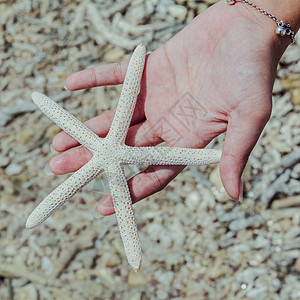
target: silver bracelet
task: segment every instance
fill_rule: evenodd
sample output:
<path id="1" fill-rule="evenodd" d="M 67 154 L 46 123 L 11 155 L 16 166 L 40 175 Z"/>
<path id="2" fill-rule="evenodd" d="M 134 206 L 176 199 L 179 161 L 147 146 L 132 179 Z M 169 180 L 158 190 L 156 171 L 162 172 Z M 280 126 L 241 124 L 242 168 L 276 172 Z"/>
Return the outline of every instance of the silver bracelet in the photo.
<path id="1" fill-rule="evenodd" d="M 290 36 L 292 43 L 291 41 L 292 45 L 295 41 L 295 39 L 294 35 L 295 35 L 294 31 L 292 31 L 290 24 L 287 24 L 283 21 L 278 19 L 273 15 L 267 12 L 266 10 L 262 9 L 256 5 L 246 0 L 226 0 L 229 5 L 232 5 L 236 3 L 237 2 L 242 2 L 247 4 L 255 9 L 264 15 L 268 16 L 270 18 L 275 21 L 278 26 L 275 31 L 276 31 L 276 34 L 282 36 L 286 35 Z"/>

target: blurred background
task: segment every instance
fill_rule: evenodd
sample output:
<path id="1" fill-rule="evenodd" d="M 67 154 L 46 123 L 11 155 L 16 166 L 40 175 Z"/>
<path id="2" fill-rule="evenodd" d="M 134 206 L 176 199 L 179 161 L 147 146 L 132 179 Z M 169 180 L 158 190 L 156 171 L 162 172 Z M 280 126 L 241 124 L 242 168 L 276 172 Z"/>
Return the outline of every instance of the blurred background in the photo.
<path id="1" fill-rule="evenodd" d="M 69 74 L 89 67 L 128 59 L 136 45 L 143 41 L 149 51 L 153 51 L 172 37 L 202 11 L 217 1 L 213 0 L 197 1 L 152 0 L 118 1 L 89 0 L 79 1 L 22 0 L 18 1 L 0 1 L 0 177 L 0 299 L 64 299 L 177 299 L 300 299 L 299 273 L 300 269 L 300 125 L 300 38 L 298 34 L 296 44 L 289 46 L 280 63 L 273 93 L 274 107 L 272 117 L 250 158 L 244 174 L 244 199 L 242 203 L 229 199 L 221 185 L 218 166 L 188 167 L 164 190 L 135 205 L 136 218 L 143 249 L 143 263 L 141 271 L 134 273 L 127 262 L 114 216 L 101 217 L 95 210 L 98 200 L 109 190 L 104 176 L 98 178 L 73 197 L 71 201 L 59 209 L 43 224 L 33 230 L 25 229 L 25 222 L 30 213 L 42 199 L 70 175 L 53 176 L 46 167 L 53 154 L 50 149 L 52 138 L 61 130 L 39 111 L 30 98 L 31 91 L 39 91 L 50 97 L 83 122 L 115 106 L 119 98 L 121 86 L 97 88 L 75 92 L 64 90 L 64 80 Z M 211 147 L 222 149 L 223 135 L 211 143 Z M 129 177 L 137 171 L 137 167 L 127 167 Z"/>

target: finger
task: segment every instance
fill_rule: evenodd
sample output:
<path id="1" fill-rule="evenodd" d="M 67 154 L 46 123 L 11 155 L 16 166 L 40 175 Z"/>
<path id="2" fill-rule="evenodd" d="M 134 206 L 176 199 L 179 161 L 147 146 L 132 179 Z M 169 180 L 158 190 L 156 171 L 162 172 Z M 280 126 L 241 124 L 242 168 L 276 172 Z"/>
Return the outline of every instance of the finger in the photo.
<path id="1" fill-rule="evenodd" d="M 100 86 L 109 85 L 114 85 L 123 83 L 129 61 L 122 62 L 103 65 L 88 69 L 77 72 L 67 77 L 65 84 L 67 88 L 72 91 Z"/>
<path id="2" fill-rule="evenodd" d="M 109 131 L 115 112 L 116 108 L 113 109 L 102 114 L 83 123 L 86 124 L 85 125 L 100 137 L 105 137 Z M 79 145 L 77 141 L 65 132 L 61 132 L 55 136 L 52 142 L 52 145 L 55 150 L 59 152 L 62 152 Z M 138 99 L 131 123 L 131 127 L 144 121 L 144 114 L 142 113 L 143 109 L 141 107 L 143 104 L 143 100 L 138 98 Z"/>
<path id="3" fill-rule="evenodd" d="M 270 113 L 266 111 L 258 116 L 245 116 L 241 117 L 239 114 L 235 113 L 230 117 L 225 140 L 223 147 L 220 165 L 221 178 L 226 191 L 231 198 L 238 199 L 240 195 L 242 186 L 241 177 L 243 171 L 249 156 L 252 150 L 257 142 L 262 131 L 269 118 Z"/>
<path id="4" fill-rule="evenodd" d="M 83 123 L 90 129 L 99 136 L 102 137 L 106 136 L 108 132 L 115 112 L 115 108 L 102 114 Z M 52 145 L 55 150 L 59 152 L 62 152 L 79 145 L 78 141 L 77 141 L 65 132 L 59 132 L 54 138 L 52 142 Z"/>
<path id="5" fill-rule="evenodd" d="M 76 171 L 89 161 L 92 157 L 93 156 L 91 152 L 86 148 L 82 146 L 80 147 L 76 147 L 52 158 L 49 163 L 49 167 L 52 173 L 57 174 L 55 175 L 60 175 Z"/>
<path id="6" fill-rule="evenodd" d="M 128 186 L 130 190 L 131 195 L 132 203 L 135 203 L 165 188 L 169 182 L 173 180 L 184 168 L 184 166 L 149 166 L 146 170 L 140 173 L 132 178 L 128 181 Z M 100 201 L 97 206 L 97 210 L 103 215 L 110 215 L 114 213 L 114 209 L 112 201 L 111 195 L 110 193 L 103 197 Z"/>
<path id="7" fill-rule="evenodd" d="M 149 121 L 145 120 L 146 121 L 131 126 L 128 132 L 126 139 L 125 144 L 131 146 L 154 146 L 159 144 L 163 142 L 163 140 L 157 135 L 153 129 L 153 127 Z"/>
<path id="8" fill-rule="evenodd" d="M 92 153 L 84 147 L 82 146 L 70 149 L 67 151 L 52 158 L 49 164 L 49 167 L 52 172 L 57 175 L 60 175 L 76 171 L 89 161 L 92 157 Z M 161 143 L 161 139 L 156 136 L 151 129 L 152 128 L 147 119 L 145 122 L 134 125 L 129 129 L 127 136 L 126 144 L 132 146 L 147 146 L 156 145 Z M 55 148 L 56 150 L 60 145 L 60 149 L 66 149 L 61 146 L 66 145 L 66 140 L 64 139 L 69 139 L 69 137 L 66 133 L 65 135 L 59 134 L 55 139 Z M 67 141 L 68 145 L 73 147 L 78 145 L 75 140 L 71 139 L 70 141 Z M 59 135 L 63 136 L 61 142 L 56 140 L 56 139 L 61 137 Z"/>

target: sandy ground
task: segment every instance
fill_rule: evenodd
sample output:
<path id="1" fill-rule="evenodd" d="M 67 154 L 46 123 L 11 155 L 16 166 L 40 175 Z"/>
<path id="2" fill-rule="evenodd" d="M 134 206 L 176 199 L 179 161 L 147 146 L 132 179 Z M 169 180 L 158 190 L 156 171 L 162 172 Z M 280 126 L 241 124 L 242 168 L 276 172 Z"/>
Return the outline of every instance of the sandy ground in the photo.
<path id="1" fill-rule="evenodd" d="M 63 87 L 66 75 L 93 66 L 128 59 L 135 46 L 141 42 L 145 43 L 149 51 L 153 51 L 173 36 L 198 14 L 216 1 L 141 1 L 32 1 L 0 1 L 0 139 L 0 299 L 135 299 L 299 299 L 300 245 L 300 181 L 300 39 L 288 48 L 280 63 L 273 93 L 274 107 L 272 117 L 251 156 L 244 175 L 244 201 L 240 203 L 229 199 L 221 185 L 218 166 L 188 167 L 164 190 L 135 205 L 136 217 L 143 249 L 143 268 L 136 274 L 128 266 L 114 216 L 102 217 L 95 211 L 96 203 L 108 190 L 105 177 L 100 177 L 74 196 L 71 201 L 55 212 L 44 224 L 33 230 L 25 229 L 24 224 L 31 211 L 44 197 L 70 175 L 54 176 L 47 171 L 47 165 L 53 154 L 50 150 L 52 138 L 61 130 L 36 109 L 30 98 L 31 91 L 44 92 L 83 122 L 115 106 L 120 93 L 120 86 L 96 88 L 77 92 L 66 91 Z M 221 148 L 224 136 L 210 144 L 215 148 Z M 134 166 L 126 168 L 129 176 L 138 171 Z"/>

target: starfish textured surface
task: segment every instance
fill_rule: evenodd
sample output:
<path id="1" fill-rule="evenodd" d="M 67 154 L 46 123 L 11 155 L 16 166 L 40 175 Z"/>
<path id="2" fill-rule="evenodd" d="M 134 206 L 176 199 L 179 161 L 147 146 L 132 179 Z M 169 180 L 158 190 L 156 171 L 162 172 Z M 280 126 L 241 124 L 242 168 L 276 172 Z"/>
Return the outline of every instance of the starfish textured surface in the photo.
<path id="1" fill-rule="evenodd" d="M 221 151 L 217 150 L 196 149 L 169 147 L 133 147 L 125 145 L 125 140 L 130 124 L 138 94 L 145 62 L 146 50 L 145 45 L 139 45 L 135 50 L 129 63 L 117 109 L 108 134 L 105 138 L 100 138 L 77 119 L 45 95 L 35 92 L 31 95 L 33 100 L 43 112 L 66 132 L 91 151 L 93 155 L 92 159 L 60 185 L 39 204 L 27 219 L 26 228 L 36 227 L 48 218 L 53 212 L 67 201 L 81 188 L 92 180 L 104 170 L 107 175 L 119 228 L 126 255 L 129 263 L 136 272 L 141 268 L 141 247 L 135 222 L 130 193 L 122 166 L 124 164 L 177 165 L 200 165 L 219 162 L 221 157 Z"/>

